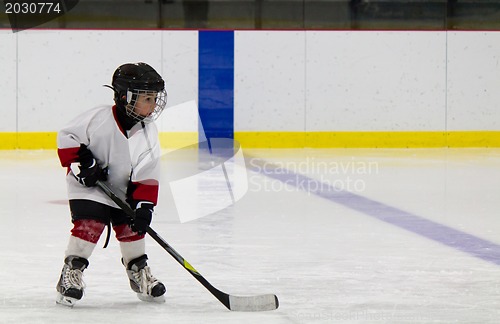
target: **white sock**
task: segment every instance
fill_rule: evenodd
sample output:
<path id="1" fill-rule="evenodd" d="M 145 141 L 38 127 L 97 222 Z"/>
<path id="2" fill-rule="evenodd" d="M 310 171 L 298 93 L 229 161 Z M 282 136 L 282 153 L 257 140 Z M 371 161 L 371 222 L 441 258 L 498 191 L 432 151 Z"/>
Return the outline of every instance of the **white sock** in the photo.
<path id="1" fill-rule="evenodd" d="M 72 255 L 84 258 L 88 260 L 90 257 L 96 245 L 95 243 L 89 242 L 79 238 L 71 235 L 69 239 L 69 241 L 65 255 L 66 257 Z"/>
<path id="2" fill-rule="evenodd" d="M 145 240 L 144 238 L 139 240 L 130 242 L 120 242 L 120 247 L 124 263 L 125 263 L 126 266 L 132 260 L 141 256 L 145 254 Z"/>

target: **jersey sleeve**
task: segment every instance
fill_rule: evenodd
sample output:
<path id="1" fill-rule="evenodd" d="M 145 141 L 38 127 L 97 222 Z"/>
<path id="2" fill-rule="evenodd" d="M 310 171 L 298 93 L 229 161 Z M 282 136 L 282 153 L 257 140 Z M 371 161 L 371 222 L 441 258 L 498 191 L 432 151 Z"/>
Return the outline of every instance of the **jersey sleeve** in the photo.
<path id="1" fill-rule="evenodd" d="M 89 137 L 87 134 L 90 119 L 82 116 L 79 116 L 66 125 L 64 128 L 59 131 L 57 136 L 58 156 L 63 167 L 69 167 L 71 163 L 79 161 L 80 157 L 81 148 L 89 146 Z"/>
<path id="2" fill-rule="evenodd" d="M 74 162 L 84 162 L 84 161 L 92 158 L 92 154 L 87 147 L 91 144 L 91 139 L 94 133 L 103 127 L 110 110 L 109 107 L 101 106 L 103 107 L 97 107 L 78 116 L 67 124 L 66 126 L 59 131 L 57 137 L 58 154 L 62 167 L 69 167 Z"/>

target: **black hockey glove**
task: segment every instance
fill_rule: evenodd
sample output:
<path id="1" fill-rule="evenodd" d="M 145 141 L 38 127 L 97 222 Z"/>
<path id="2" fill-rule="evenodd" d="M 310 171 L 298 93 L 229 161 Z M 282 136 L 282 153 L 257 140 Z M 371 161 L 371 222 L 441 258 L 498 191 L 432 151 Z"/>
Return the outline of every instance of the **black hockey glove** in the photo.
<path id="1" fill-rule="evenodd" d="M 76 176 L 79 182 L 83 185 L 90 187 L 95 186 L 98 180 L 105 181 L 107 180 L 108 171 L 107 167 L 103 169 L 98 165 L 96 160 L 93 157 L 90 161 L 85 163 L 86 164 L 81 163 L 79 167 L 80 171 Z"/>
<path id="2" fill-rule="evenodd" d="M 87 147 L 87 146 L 81 143 L 78 153 L 78 160 L 80 163 L 79 167 L 80 171 L 78 174 L 75 174 L 79 182 L 83 185 L 90 187 L 95 186 L 96 182 L 99 180 L 103 181 L 107 180 L 108 168 L 103 169 L 98 165 L 91 151 Z"/>
<path id="3" fill-rule="evenodd" d="M 151 222 L 154 205 L 148 202 L 142 202 L 138 203 L 138 207 L 135 211 L 135 218 L 131 222 L 131 229 L 141 235 L 145 234 Z"/>

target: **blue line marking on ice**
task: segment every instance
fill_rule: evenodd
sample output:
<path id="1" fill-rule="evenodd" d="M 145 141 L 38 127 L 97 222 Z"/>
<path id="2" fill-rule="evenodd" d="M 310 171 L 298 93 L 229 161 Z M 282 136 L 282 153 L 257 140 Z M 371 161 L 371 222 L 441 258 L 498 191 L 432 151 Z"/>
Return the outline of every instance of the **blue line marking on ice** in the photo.
<path id="1" fill-rule="evenodd" d="M 500 245 L 494 243 L 464 232 L 424 218 L 414 214 L 385 204 L 347 191 L 339 191 L 339 189 L 304 175 L 289 171 L 277 166 L 274 170 L 279 168 L 279 172 L 273 172 L 273 164 L 260 159 L 252 158 L 252 166 L 247 166 L 250 170 L 258 172 L 266 176 L 297 187 L 309 188 L 310 193 L 382 221 L 432 240 L 468 254 L 472 256 L 500 266 Z"/>

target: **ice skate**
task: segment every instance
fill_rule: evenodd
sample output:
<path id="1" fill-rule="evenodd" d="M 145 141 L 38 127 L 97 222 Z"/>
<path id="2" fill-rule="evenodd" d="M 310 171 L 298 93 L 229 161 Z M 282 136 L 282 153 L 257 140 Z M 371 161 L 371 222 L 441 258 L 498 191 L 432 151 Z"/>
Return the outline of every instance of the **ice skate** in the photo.
<path id="1" fill-rule="evenodd" d="M 144 255 L 129 262 L 129 263 L 126 267 L 126 271 L 130 281 L 130 285 L 133 291 L 137 293 L 138 298 L 143 301 L 152 302 L 157 302 L 161 303 L 165 301 L 164 295 L 166 291 L 166 287 L 151 274 L 151 270 L 147 264 L 147 255 Z"/>
<path id="2" fill-rule="evenodd" d="M 82 298 L 85 289 L 85 285 L 82 279 L 83 271 L 88 267 L 88 260 L 75 256 L 66 256 L 59 281 L 56 287 L 58 294 L 56 301 L 57 304 L 73 307 L 76 302 Z"/>

